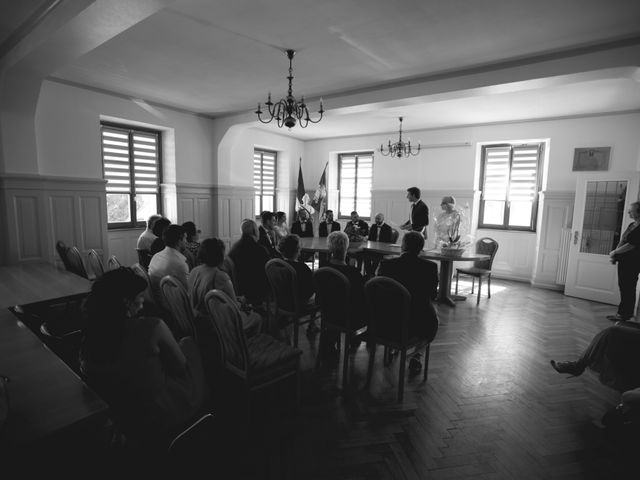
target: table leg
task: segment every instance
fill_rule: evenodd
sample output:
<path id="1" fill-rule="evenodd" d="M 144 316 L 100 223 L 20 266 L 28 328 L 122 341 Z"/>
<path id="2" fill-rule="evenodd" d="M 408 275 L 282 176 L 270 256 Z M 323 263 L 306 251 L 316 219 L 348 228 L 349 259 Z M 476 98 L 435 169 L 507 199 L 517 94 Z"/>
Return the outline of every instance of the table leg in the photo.
<path id="1" fill-rule="evenodd" d="M 448 260 L 440 260 L 440 270 L 439 287 L 437 299 L 436 299 L 438 303 L 440 303 L 455 307 L 455 302 L 450 296 L 450 287 L 452 268 L 452 262 Z"/>

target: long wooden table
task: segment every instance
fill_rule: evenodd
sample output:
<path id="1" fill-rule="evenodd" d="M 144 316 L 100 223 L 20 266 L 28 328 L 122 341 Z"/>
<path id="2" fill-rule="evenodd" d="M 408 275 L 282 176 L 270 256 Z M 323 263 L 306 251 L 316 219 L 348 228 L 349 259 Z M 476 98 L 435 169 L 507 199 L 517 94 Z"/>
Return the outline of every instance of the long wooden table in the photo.
<path id="1" fill-rule="evenodd" d="M 455 307 L 455 302 L 450 295 L 451 281 L 453 262 L 460 261 L 464 262 L 482 260 L 488 260 L 491 256 L 464 251 L 461 256 L 444 255 L 438 250 L 425 250 L 419 255 L 425 258 L 440 261 L 439 284 L 438 295 L 436 300 L 440 303 Z M 391 244 L 383 242 L 366 241 L 364 242 L 350 243 L 348 252 L 352 254 L 361 252 L 382 255 L 400 255 L 402 247 L 398 244 Z M 307 252 L 320 252 L 324 253 L 328 252 L 326 238 L 312 237 L 314 238 L 300 238 L 300 242 L 301 250 Z"/>
<path id="2" fill-rule="evenodd" d="M 0 451 L 17 451 L 26 445 L 34 445 L 48 438 L 91 425 L 98 425 L 107 417 L 108 405 L 94 392 L 61 360 L 44 345 L 7 307 L 13 306 L 72 298 L 87 294 L 92 283 L 85 279 L 47 264 L 31 264 L 19 266 L 0 267 L 0 374 L 11 379 L 8 385 L 10 409 L 7 421 L 0 430 Z"/>

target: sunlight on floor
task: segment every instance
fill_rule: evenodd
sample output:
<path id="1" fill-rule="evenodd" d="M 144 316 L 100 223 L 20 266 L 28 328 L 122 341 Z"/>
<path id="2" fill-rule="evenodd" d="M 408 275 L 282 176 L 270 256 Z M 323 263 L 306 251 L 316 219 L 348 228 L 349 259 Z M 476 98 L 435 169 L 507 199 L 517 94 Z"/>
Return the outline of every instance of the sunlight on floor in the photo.
<path id="1" fill-rule="evenodd" d="M 458 285 L 458 294 L 463 295 L 472 295 L 471 292 L 472 284 L 471 280 L 464 279 L 460 279 Z M 493 282 L 492 281 L 491 290 L 492 295 L 497 294 L 507 289 L 508 287 L 504 285 L 499 285 Z M 483 281 L 481 299 L 487 295 L 487 285 L 486 281 Z M 478 283 L 476 279 L 474 291 L 473 295 L 477 295 Z M 452 284 L 452 292 L 455 291 L 455 275 Z"/>

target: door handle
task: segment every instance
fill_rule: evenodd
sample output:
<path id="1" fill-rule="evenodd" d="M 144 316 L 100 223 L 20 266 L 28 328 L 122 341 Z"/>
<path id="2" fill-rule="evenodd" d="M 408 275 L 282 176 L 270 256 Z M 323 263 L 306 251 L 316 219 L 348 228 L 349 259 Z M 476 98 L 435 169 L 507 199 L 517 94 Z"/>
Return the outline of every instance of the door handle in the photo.
<path id="1" fill-rule="evenodd" d="M 574 233 L 574 242 L 573 240 L 574 245 L 577 245 L 579 236 L 579 231 L 576 230 Z"/>

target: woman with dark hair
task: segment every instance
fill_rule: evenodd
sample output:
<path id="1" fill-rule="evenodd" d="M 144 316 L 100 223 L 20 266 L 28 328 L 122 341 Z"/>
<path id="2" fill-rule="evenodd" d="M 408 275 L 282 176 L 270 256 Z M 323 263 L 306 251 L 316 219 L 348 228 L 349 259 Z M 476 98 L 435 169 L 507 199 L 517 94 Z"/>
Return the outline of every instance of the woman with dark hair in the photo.
<path id="1" fill-rule="evenodd" d="M 221 290 L 239 305 L 243 313 L 243 324 L 246 336 L 251 336 L 259 332 L 262 326 L 262 318 L 258 313 L 251 310 L 242 297 L 237 298 L 229 275 L 220 268 L 224 260 L 225 244 L 218 238 L 208 238 L 201 243 L 198 255 L 199 265 L 191 271 L 189 278 L 189 293 L 195 317 L 204 318 L 208 317 L 208 313 L 205 298 L 206 294 L 213 289 Z"/>
<path id="2" fill-rule="evenodd" d="M 80 355 L 81 369 L 88 382 L 109 404 L 119 425 L 129 440 L 140 442 L 143 446 L 154 445 L 165 440 L 190 423 L 202 407 L 204 398 L 204 379 L 199 351 L 192 339 L 187 336 L 177 343 L 166 324 L 159 318 L 138 316 L 143 304 L 143 293 L 148 283 L 129 268 L 122 267 L 108 272 L 96 280 L 85 303 L 86 318 Z"/>
<path id="3" fill-rule="evenodd" d="M 281 239 L 289 235 L 289 228 L 287 224 L 287 218 L 285 212 L 281 211 L 275 212 L 275 219 L 274 230 L 276 234 L 276 243 L 279 243 Z"/>

